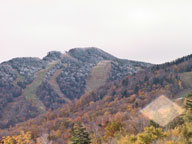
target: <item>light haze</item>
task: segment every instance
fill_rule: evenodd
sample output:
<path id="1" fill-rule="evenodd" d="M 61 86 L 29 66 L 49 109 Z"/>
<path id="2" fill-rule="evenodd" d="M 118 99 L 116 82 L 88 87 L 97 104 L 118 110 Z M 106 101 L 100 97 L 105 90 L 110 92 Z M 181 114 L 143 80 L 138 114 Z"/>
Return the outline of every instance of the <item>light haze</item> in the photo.
<path id="1" fill-rule="evenodd" d="M 161 63 L 175 59 L 192 53 L 192 0 L 0 0 L 0 62 L 8 60 L 15 57 L 27 57 L 29 56 L 42 58 L 49 51 L 55 50 L 63 52 L 76 47 L 98 47 L 108 52 L 117 57 L 154 63 Z"/>

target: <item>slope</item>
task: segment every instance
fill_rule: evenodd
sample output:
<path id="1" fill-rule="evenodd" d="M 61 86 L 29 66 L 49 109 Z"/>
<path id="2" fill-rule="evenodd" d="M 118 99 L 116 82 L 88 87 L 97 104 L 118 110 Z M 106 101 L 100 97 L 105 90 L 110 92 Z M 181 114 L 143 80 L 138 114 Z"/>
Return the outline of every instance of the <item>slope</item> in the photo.
<path id="1" fill-rule="evenodd" d="M 93 67 L 90 73 L 88 79 L 87 77 L 86 86 L 86 92 L 88 92 L 88 93 L 94 90 L 96 90 L 100 87 L 106 84 L 107 79 L 108 81 L 110 70 L 111 72 L 111 62 L 109 61 L 103 61 L 99 62 L 95 67 Z"/>
<path id="2" fill-rule="evenodd" d="M 190 88 L 191 84 L 188 78 L 191 78 L 192 66 L 192 56 L 190 55 L 183 59 L 179 59 L 173 62 L 160 65 L 156 65 L 143 71 L 138 72 L 133 75 L 127 75 L 122 79 L 114 82 L 110 82 L 94 91 L 86 94 L 71 104 L 66 104 L 61 108 L 52 112 L 50 112 L 35 119 L 26 122 L 17 126 L 9 131 L 10 135 L 12 133 L 18 132 L 17 129 L 23 129 L 27 131 L 32 131 L 33 137 L 37 137 L 46 131 L 49 135 L 51 140 L 55 143 L 60 144 L 65 141 L 70 137 L 69 131 L 72 127 L 74 123 L 78 122 L 82 122 L 90 133 L 93 139 L 97 141 L 103 141 L 105 134 L 106 126 L 111 122 L 116 121 L 120 121 L 122 124 L 124 129 L 131 134 L 135 134 L 141 132 L 145 126 L 149 126 L 149 120 L 145 118 L 138 112 L 147 105 L 153 100 L 162 94 L 166 95 L 170 100 L 174 100 L 179 92 L 182 92 Z M 62 134 L 57 137 L 56 132 Z M 33 132 L 34 128 L 40 131 Z M 7 131 L 3 131 L 2 133 Z"/>
<path id="3" fill-rule="evenodd" d="M 65 103 L 70 103 L 79 98 L 83 95 L 104 85 L 109 82 L 112 82 L 116 80 L 119 80 L 128 74 L 131 75 L 141 70 L 143 70 L 151 66 L 151 64 L 141 62 L 126 60 L 119 59 L 97 48 L 90 47 L 92 48 L 75 48 L 70 50 L 64 54 L 60 52 L 54 51 L 50 52 L 42 59 L 29 57 L 27 58 L 15 58 L 9 61 L 0 64 L 0 112 L 0 121 L 8 121 L 5 123 L 0 123 L 0 127 L 4 128 L 10 126 L 10 125 L 14 126 L 16 124 L 37 116 L 41 113 L 45 113 L 50 110 L 61 108 Z M 5 114 L 9 112 L 9 116 L 1 116 Z M 12 120 L 17 116 L 18 120 Z"/>

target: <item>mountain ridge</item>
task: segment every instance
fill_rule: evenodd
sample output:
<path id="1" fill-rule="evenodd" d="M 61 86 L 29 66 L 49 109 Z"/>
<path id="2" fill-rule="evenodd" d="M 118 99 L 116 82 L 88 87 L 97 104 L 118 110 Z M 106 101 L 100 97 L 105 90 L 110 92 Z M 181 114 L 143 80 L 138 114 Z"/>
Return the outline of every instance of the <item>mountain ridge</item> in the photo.
<path id="1" fill-rule="evenodd" d="M 105 72 L 106 73 L 103 78 L 97 79 L 98 83 L 96 87 L 92 87 L 91 90 L 95 90 L 101 86 L 108 82 L 113 81 L 120 79 L 129 74 L 132 74 L 151 66 L 152 64 L 121 59 L 119 59 L 97 48 L 92 47 L 90 48 L 75 48 L 70 50 L 64 54 L 58 51 L 51 51 L 44 57 L 42 59 L 29 57 L 15 58 L 0 64 L 0 103 L 1 101 L 0 110 L 2 113 L 6 113 L 6 110 L 10 108 L 10 116 L 4 117 L 0 117 L 1 122 L 0 127 L 4 128 L 19 122 L 35 117 L 41 113 L 43 113 L 50 109 L 52 110 L 60 107 L 64 104 L 79 98 L 86 93 L 87 84 L 94 84 L 94 82 L 87 81 L 87 79 L 95 79 L 94 76 L 98 77 L 92 70 L 98 69 L 97 65 L 103 61 L 108 61 L 108 65 L 111 69 L 105 69 L 105 67 L 100 67 L 100 73 Z M 19 112 L 25 107 L 26 111 L 22 114 Z M 21 104 L 19 105 L 17 102 L 18 97 Z M 24 106 L 28 102 L 28 107 Z M 16 115 L 16 119 L 12 118 Z M 13 102 L 13 105 L 8 104 Z"/>
<path id="2" fill-rule="evenodd" d="M 39 114 L 39 116 L 19 124 L 14 127 L 0 131 L 0 136 L 5 135 L 12 135 L 19 134 L 19 130 L 30 131 L 34 139 L 41 137 L 43 134 L 47 134 L 50 140 L 58 144 L 62 144 L 68 141 L 70 137 L 70 131 L 75 123 L 82 122 L 91 136 L 93 141 L 96 142 L 111 143 L 112 139 L 111 137 L 106 138 L 107 127 L 114 122 L 120 122 L 126 132 L 130 134 L 137 134 L 143 131 L 144 127 L 150 126 L 151 121 L 140 113 L 141 110 L 154 100 L 161 95 L 165 95 L 166 97 L 182 106 L 185 98 L 192 90 L 192 56 L 186 56 L 186 57 L 178 59 L 174 61 L 160 65 L 153 65 L 142 70 L 136 72 L 132 74 L 128 74 L 119 79 L 108 81 L 103 86 L 84 94 L 78 98 L 73 99 L 71 103 L 63 103 L 61 107 L 43 114 Z M 93 83 L 98 77 L 98 79 L 104 76 L 111 67 L 103 66 L 103 62 L 108 65 L 108 61 L 100 61 L 100 64 L 94 65 L 90 73 L 91 78 L 87 79 L 89 83 Z M 46 91 L 54 92 L 48 83 L 43 83 L 38 92 L 48 92 Z M 165 129 L 170 127 L 179 121 L 177 119 L 169 123 Z M 96 71 L 106 68 L 106 73 L 101 73 Z M 78 65 L 77 60 L 73 59 L 74 63 L 70 63 L 68 64 Z M 40 95 L 46 100 L 41 100 L 44 102 L 49 102 L 42 94 Z M 118 63 L 117 62 L 111 62 L 115 67 Z M 72 60 L 68 58 L 63 60 L 66 62 Z M 75 69 L 73 66 L 74 70 L 81 70 L 81 68 Z M 57 98 L 56 93 L 53 97 Z M 117 75 L 116 69 L 113 68 Z M 32 109 L 29 104 L 28 108 Z M 95 71 L 98 75 L 94 75 Z M 46 89 L 41 88 L 46 86 Z M 67 73 L 69 71 L 63 71 Z M 105 80 L 105 78 L 101 83 Z"/>

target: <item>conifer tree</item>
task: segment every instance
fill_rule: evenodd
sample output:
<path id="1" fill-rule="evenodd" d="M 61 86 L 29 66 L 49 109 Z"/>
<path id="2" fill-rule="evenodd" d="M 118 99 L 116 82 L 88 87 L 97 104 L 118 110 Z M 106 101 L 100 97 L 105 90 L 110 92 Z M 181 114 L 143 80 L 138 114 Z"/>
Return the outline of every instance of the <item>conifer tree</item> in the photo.
<path id="1" fill-rule="evenodd" d="M 191 93 L 187 96 L 186 97 L 184 101 L 184 104 L 186 108 L 187 109 L 191 109 L 192 111 L 192 93 Z"/>
<path id="2" fill-rule="evenodd" d="M 71 139 L 71 144 L 90 144 L 91 142 L 90 137 L 89 139 L 89 134 L 86 130 L 82 125 L 83 124 L 78 123 L 77 124 L 76 123 L 71 131 L 71 136 L 70 141 Z"/>

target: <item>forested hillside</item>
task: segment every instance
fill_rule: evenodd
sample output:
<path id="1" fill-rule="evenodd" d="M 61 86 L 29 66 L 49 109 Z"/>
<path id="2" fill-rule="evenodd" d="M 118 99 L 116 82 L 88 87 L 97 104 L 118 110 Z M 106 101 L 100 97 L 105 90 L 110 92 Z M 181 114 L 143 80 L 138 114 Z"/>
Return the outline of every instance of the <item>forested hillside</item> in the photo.
<path id="1" fill-rule="evenodd" d="M 0 64 L 0 128 L 8 128 L 9 126 L 13 126 L 17 123 L 25 121 L 31 118 L 34 118 L 40 114 L 46 113 L 47 111 L 56 109 L 62 107 L 66 103 L 70 103 L 79 98 L 86 93 L 96 89 L 110 82 L 120 79 L 129 74 L 132 74 L 138 71 L 143 70 L 151 65 L 151 64 L 127 60 L 119 59 L 97 48 L 76 48 L 64 53 L 55 51 L 49 52 L 47 56 L 42 59 L 36 58 L 15 58 L 9 61 Z"/>
<path id="2" fill-rule="evenodd" d="M 36 118 L 17 125 L 14 127 L 0 131 L 0 135 L 19 135 L 20 131 L 30 132 L 32 141 L 38 140 L 43 138 L 50 142 L 61 144 L 68 143 L 75 134 L 73 130 L 77 129 L 76 131 L 86 128 L 86 132 L 82 132 L 89 137 L 93 144 L 97 144 L 106 143 L 110 144 L 114 143 L 123 144 L 129 143 L 148 144 L 153 142 L 160 143 L 190 143 L 192 130 L 191 129 L 191 121 L 190 104 L 191 106 L 190 94 L 185 100 L 185 98 L 192 90 L 192 55 L 190 55 L 176 60 L 172 62 L 153 66 L 141 71 L 123 77 L 113 82 L 113 81 L 107 83 L 96 90 L 89 91 L 79 98 L 69 103 L 64 104 L 62 108 L 40 115 Z M 170 123 L 166 127 L 162 127 L 145 117 L 139 111 L 162 94 L 166 96 L 174 102 L 178 103 L 182 107 L 186 106 L 187 112 Z M 89 82 L 93 81 L 89 78 Z"/>

